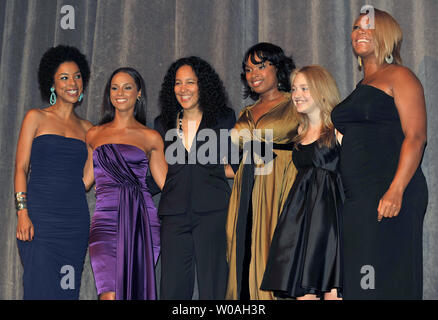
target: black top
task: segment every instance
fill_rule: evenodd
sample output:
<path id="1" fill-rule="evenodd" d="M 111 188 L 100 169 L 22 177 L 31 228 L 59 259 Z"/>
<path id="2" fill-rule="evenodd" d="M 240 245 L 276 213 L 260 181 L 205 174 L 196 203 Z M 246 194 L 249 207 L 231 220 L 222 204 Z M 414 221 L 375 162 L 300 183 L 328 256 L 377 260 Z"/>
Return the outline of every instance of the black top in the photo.
<path id="1" fill-rule="evenodd" d="M 204 117 L 201 121 L 190 152 L 186 150 L 180 137 L 173 131 L 167 132 L 160 116 L 155 119 L 154 124 L 155 129 L 160 133 L 164 141 L 164 149 L 168 166 L 168 170 L 159 205 L 158 211 L 159 215 L 176 215 L 185 213 L 190 209 L 197 213 L 203 213 L 227 209 L 231 190 L 226 177 L 222 158 L 224 154 L 220 152 L 221 148 L 226 151 L 224 147 L 227 146 L 228 152 L 231 151 L 229 133 L 221 141 L 220 129 L 225 129 L 229 130 L 233 128 L 236 120 L 234 112 L 231 108 L 229 113 L 218 119 L 217 124 L 212 128 L 207 128 Z M 209 137 L 214 134 L 215 139 L 205 139 L 200 135 L 202 129 L 209 129 L 214 131 L 202 131 L 202 133 L 207 133 Z M 177 157 L 179 162 L 173 163 L 178 150 L 182 151 L 182 157 Z M 204 163 L 198 155 L 206 155 L 210 162 Z M 166 133 L 170 138 L 166 142 Z M 218 151 L 214 154 L 214 147 Z M 228 157 L 229 153 L 224 153 Z"/>
<path id="2" fill-rule="evenodd" d="M 341 154 L 340 169 L 346 192 L 347 198 L 358 196 L 377 185 L 381 187 L 380 192 L 385 192 L 393 178 L 398 165 L 399 156 L 404 137 L 397 108 L 392 97 L 376 87 L 359 83 L 355 91 L 332 110 L 332 120 L 335 126 L 343 135 Z"/>

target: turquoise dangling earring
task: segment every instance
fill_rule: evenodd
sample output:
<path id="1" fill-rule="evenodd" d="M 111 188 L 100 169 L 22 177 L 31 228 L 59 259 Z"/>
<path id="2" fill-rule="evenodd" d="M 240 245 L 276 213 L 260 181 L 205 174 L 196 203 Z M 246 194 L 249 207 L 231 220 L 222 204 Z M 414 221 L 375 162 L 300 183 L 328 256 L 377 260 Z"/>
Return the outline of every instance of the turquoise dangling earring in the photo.
<path id="1" fill-rule="evenodd" d="M 83 93 L 81 93 L 78 99 L 78 102 L 81 102 L 83 98 Z"/>
<path id="2" fill-rule="evenodd" d="M 50 101 L 50 105 L 54 105 L 56 102 L 56 96 L 54 87 L 51 87 L 50 92 L 51 90 Z"/>

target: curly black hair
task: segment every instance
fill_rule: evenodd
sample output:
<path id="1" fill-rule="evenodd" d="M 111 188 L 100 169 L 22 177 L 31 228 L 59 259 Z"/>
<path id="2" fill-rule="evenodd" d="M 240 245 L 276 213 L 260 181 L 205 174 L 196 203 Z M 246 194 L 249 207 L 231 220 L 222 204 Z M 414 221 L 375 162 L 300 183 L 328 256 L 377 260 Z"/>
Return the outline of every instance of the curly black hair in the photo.
<path id="1" fill-rule="evenodd" d="M 146 126 L 146 109 L 147 103 L 146 86 L 144 81 L 140 73 L 136 70 L 132 68 L 128 67 L 123 67 L 117 69 L 112 73 L 107 82 L 104 90 L 104 94 L 103 98 L 101 119 L 99 123 L 101 125 L 110 122 L 114 119 L 115 115 L 115 108 L 111 102 L 110 94 L 111 88 L 111 84 L 113 77 L 117 74 L 121 72 L 128 74 L 132 77 L 136 85 L 138 91 L 142 90 L 141 91 L 141 96 L 136 100 L 134 110 L 134 116 L 137 121 Z"/>
<path id="2" fill-rule="evenodd" d="M 252 91 L 246 79 L 246 74 L 245 70 L 248 59 L 254 64 L 258 64 L 267 61 L 271 62 L 275 66 L 278 83 L 278 90 L 286 92 L 290 92 L 291 88 L 290 83 L 290 74 L 295 68 L 295 64 L 292 58 L 285 55 L 284 51 L 280 47 L 270 43 L 265 42 L 261 42 L 248 49 L 242 62 L 242 67 L 243 71 L 241 74 L 241 78 L 244 88 L 243 97 L 246 98 L 250 97 L 254 100 L 258 100 L 259 96 L 257 93 Z M 256 56 L 262 61 L 255 61 Z"/>
<path id="3" fill-rule="evenodd" d="M 59 45 L 47 50 L 41 59 L 38 70 L 38 75 L 39 87 L 42 99 L 48 102 L 51 94 L 50 89 L 53 85 L 54 81 L 54 76 L 60 65 L 65 62 L 75 62 L 78 66 L 81 73 L 83 84 L 83 91 L 85 92 L 90 76 L 90 69 L 87 61 L 85 55 L 80 52 L 77 48 L 71 46 Z"/>
<path id="4" fill-rule="evenodd" d="M 176 118 L 178 113 L 182 108 L 177 101 L 174 90 L 176 72 L 182 66 L 187 65 L 191 67 L 198 78 L 199 98 L 199 105 L 208 128 L 212 128 L 217 122 L 218 118 L 229 113 L 231 110 L 228 106 L 228 102 L 226 92 L 222 81 L 217 73 L 209 63 L 196 56 L 182 58 L 171 64 L 164 78 L 159 95 L 159 105 L 161 109 L 161 120 L 167 131 L 168 130 L 176 127 Z"/>

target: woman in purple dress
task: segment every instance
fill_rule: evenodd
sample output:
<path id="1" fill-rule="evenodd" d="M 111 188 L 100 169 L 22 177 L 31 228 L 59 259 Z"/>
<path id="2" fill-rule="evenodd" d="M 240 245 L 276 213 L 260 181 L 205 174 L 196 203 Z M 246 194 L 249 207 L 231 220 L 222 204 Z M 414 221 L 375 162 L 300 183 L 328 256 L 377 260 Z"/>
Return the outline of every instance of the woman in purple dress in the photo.
<path id="1" fill-rule="evenodd" d="M 145 84 L 140 74 L 132 68 L 121 68 L 114 71 L 107 83 L 104 94 L 103 115 L 100 125 L 90 129 L 86 137 L 89 154 L 93 157 L 96 186 L 96 206 L 91 226 L 89 245 L 89 252 L 99 299 L 104 300 L 137 300 L 156 299 L 155 267 L 160 251 L 160 242 L 159 233 L 160 225 L 156 209 L 146 183 L 146 177 L 149 166 L 153 177 L 159 187 L 163 186 L 167 169 L 163 151 L 163 142 L 159 133 L 145 126 L 146 96 Z"/>

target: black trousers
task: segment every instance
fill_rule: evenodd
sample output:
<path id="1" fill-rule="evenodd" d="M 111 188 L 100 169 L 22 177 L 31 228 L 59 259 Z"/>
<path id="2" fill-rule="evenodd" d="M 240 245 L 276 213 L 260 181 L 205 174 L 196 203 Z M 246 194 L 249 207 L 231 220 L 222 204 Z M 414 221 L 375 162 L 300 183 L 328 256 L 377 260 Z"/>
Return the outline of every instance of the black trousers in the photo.
<path id="1" fill-rule="evenodd" d="M 167 300 L 188 300 L 192 299 L 194 287 L 195 269 L 198 281 L 199 300 L 221 300 L 225 298 L 228 273 L 228 266 L 226 260 L 226 229 L 225 229 L 227 210 L 218 211 L 201 214 L 196 214 L 190 211 L 182 215 L 162 216 L 161 227 L 161 276 L 160 299 Z"/>

